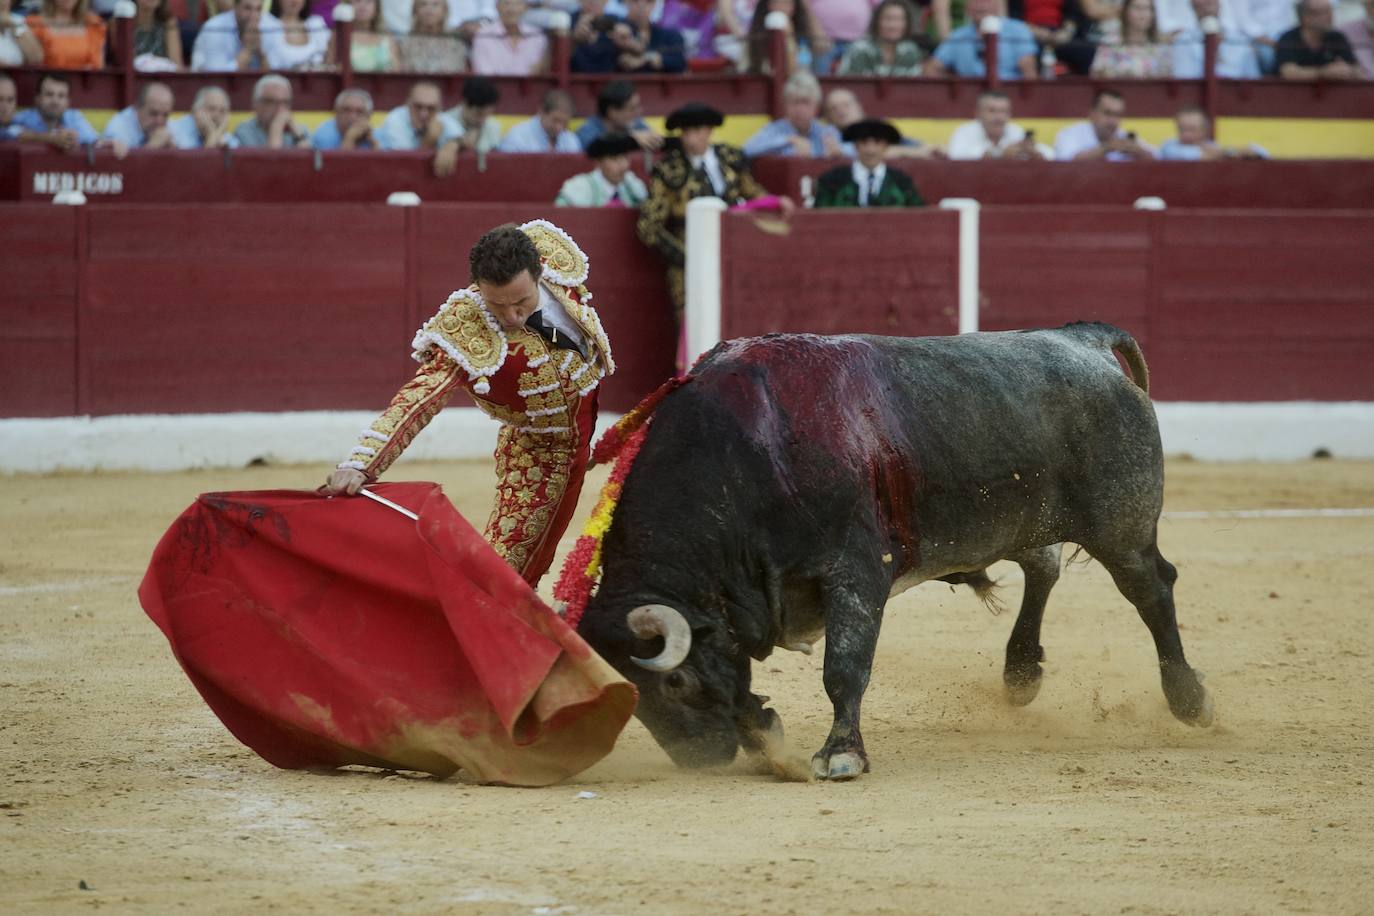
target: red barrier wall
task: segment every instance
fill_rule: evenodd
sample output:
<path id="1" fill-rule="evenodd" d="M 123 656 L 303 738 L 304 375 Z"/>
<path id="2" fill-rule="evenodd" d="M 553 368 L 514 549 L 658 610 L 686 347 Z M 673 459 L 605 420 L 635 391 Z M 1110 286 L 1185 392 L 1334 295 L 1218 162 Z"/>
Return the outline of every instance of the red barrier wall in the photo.
<path id="1" fill-rule="evenodd" d="M 949 211 L 929 210 L 905 213 L 894 210 L 863 211 L 810 211 L 789 222 L 732 213 L 722 220 L 722 280 L 723 298 L 722 337 L 728 338 L 757 335 L 779 330 L 819 333 L 873 333 L 903 337 L 957 332 L 958 278 L 957 215 Z"/>
<path id="2" fill-rule="evenodd" d="M 1374 213 L 1367 211 L 1139 211 L 1117 208 L 989 208 L 981 210 L 980 327 L 986 331 L 1056 325 L 1077 320 L 1099 320 L 1122 326 L 1142 342 L 1151 370 L 1151 394 L 1165 401 L 1374 400 Z M 801 216 L 787 236 L 759 231 L 748 214 L 727 214 L 723 221 L 725 332 L 727 336 L 785 331 L 947 334 L 957 330 L 956 224 L 952 213 L 809 212 Z"/>
<path id="3" fill-rule="evenodd" d="M 548 207 L 475 204 L 393 208 L 375 205 L 248 205 L 62 207 L 0 204 L 0 250 L 6 258 L 0 312 L 0 416 L 54 416 L 115 413 L 380 408 L 412 369 L 407 350 L 414 330 L 467 275 L 466 251 L 482 230 L 500 222 L 550 215 Z M 1374 257 L 1374 213 L 1367 211 L 1136 211 L 1117 208 L 987 208 L 981 212 L 982 324 L 988 329 L 1040 326 L 1092 318 L 1122 325 L 1142 340 L 1152 369 L 1152 393 L 1161 400 L 1374 400 Z M 787 224 L 741 212 L 723 218 L 725 332 L 728 337 L 776 330 L 900 334 L 953 333 L 957 323 L 957 216 L 929 209 L 909 212 L 806 211 Z M 675 336 L 658 259 L 636 240 L 631 211 L 563 210 L 554 215 L 591 257 L 593 289 L 621 368 L 602 393 L 606 409 L 626 410 L 671 373 Z"/>
<path id="4" fill-rule="evenodd" d="M 434 178 L 428 153 L 344 151 L 317 154 L 312 151 L 138 151 L 121 161 L 106 152 L 75 156 L 14 144 L 0 148 L 0 200 L 48 201 L 63 182 L 83 181 L 90 203 L 289 202 L 382 202 L 392 191 L 409 190 L 430 201 L 550 203 L 566 178 L 591 167 L 583 156 L 493 154 L 482 160 L 470 155 L 460 157 L 455 175 L 442 179 Z M 1374 199 L 1374 161 L 1245 161 L 1218 163 L 1058 163 L 914 161 L 900 163 L 931 203 L 945 197 L 972 197 L 986 204 L 1130 204 L 1140 196 L 1160 196 L 1172 207 L 1213 207 L 1318 209 L 1368 206 Z M 816 176 L 841 161 L 765 156 L 754 163 L 755 174 L 770 190 L 797 196 L 802 176 Z M 637 156 L 634 169 L 646 176 L 650 163 Z"/>
<path id="5" fill-rule="evenodd" d="M 416 329 L 467 277 L 467 251 L 482 231 L 504 221 L 547 215 L 547 208 L 435 205 L 417 209 L 358 204 L 310 206 L 112 206 L 102 207 L 0 206 L 0 248 L 6 260 L 0 328 L 0 416 L 48 416 L 158 412 L 268 411 L 381 408 L 414 369 L 409 344 Z M 634 238 L 634 212 L 583 209 L 557 217 L 591 258 L 593 292 L 621 369 L 604 386 L 601 403 L 609 410 L 627 410 L 672 372 L 675 333 L 659 261 Z"/>

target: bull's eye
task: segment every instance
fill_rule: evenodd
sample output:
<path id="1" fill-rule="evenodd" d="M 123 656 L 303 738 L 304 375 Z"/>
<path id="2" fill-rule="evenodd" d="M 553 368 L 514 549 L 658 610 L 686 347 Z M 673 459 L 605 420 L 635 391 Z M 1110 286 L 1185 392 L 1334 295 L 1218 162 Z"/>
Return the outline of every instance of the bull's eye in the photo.
<path id="1" fill-rule="evenodd" d="M 677 699 L 684 699 L 696 693 L 699 685 L 698 677 L 690 671 L 680 669 L 667 673 L 663 679 L 662 686 L 663 693 Z"/>

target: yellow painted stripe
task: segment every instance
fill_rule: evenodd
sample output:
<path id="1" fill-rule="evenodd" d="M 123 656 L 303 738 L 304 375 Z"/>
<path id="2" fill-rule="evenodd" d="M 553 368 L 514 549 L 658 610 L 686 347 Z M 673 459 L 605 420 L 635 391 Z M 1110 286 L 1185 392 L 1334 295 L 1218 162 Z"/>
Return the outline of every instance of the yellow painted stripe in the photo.
<path id="1" fill-rule="evenodd" d="M 1243 118 L 1220 118 L 1217 125 L 1218 140 L 1227 146 L 1259 145 L 1275 158 L 1374 158 L 1374 120 L 1339 119 Z M 905 135 L 943 146 L 962 119 L 899 119 L 892 120 Z M 716 135 L 720 141 L 740 146 L 769 120 L 763 115 L 730 115 Z M 1175 135 L 1173 120 L 1166 118 L 1136 118 L 1123 122 L 1126 128 L 1137 132 L 1142 139 L 1156 146 Z M 1057 131 L 1080 119 L 1028 118 L 1016 122 L 1036 131 L 1039 142 L 1051 144 Z M 297 120 L 312 130 L 332 116 L 331 111 L 296 112 Z M 107 110 L 86 110 L 85 115 L 97 131 L 101 131 L 114 112 Z M 528 118 L 521 115 L 497 115 L 504 130 Z M 235 127 L 252 116 L 251 111 L 231 114 L 231 125 Z M 663 130 L 663 117 L 651 117 L 646 119 L 655 129 Z M 386 112 L 375 112 L 372 119 L 379 126 Z M 574 128 L 582 122 L 575 119 Z"/>

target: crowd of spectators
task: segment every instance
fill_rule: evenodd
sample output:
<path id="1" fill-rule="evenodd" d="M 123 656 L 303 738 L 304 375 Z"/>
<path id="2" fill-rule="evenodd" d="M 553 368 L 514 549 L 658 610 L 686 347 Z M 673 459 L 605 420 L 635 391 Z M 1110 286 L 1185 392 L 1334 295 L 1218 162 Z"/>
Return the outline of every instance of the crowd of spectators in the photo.
<path id="1" fill-rule="evenodd" d="M 19 111 L 14 79 L 0 72 L 0 141 L 38 143 L 66 152 L 92 146 L 107 147 L 122 158 L 130 149 L 267 148 L 426 150 L 434 152 L 434 171 L 441 177 L 452 173 L 461 152 L 554 153 L 591 156 L 598 168 L 584 176 L 568 199 L 582 199 L 593 189 L 631 206 L 635 190 L 618 161 L 635 151 L 650 156 L 665 149 L 665 138 L 643 119 L 639 92 L 631 80 L 611 80 L 601 88 L 596 111 L 573 132 L 574 102 L 566 92 L 556 89 L 546 92 L 533 115 L 503 131 L 495 114 L 500 98 L 497 87 L 484 76 L 465 79 L 459 103 L 446 111 L 441 85 L 423 78 L 412 85 L 405 103 L 374 119 L 373 99 L 364 88 L 345 89 L 336 96 L 332 116 L 310 132 L 295 118 L 291 80 L 272 72 L 255 81 L 251 114 L 230 131 L 230 100 L 220 87 L 203 87 L 195 95 L 188 114 L 174 118 L 174 92 L 165 82 L 145 82 L 135 104 L 112 115 L 101 134 L 70 103 L 71 78 L 59 71 L 40 76 L 33 106 Z M 1085 161 L 1206 160 L 1265 156 L 1262 148 L 1227 148 L 1211 140 L 1211 124 L 1202 109 L 1186 106 L 1176 113 L 1177 136 L 1157 149 L 1122 126 L 1127 104 L 1123 92 L 1105 87 L 1096 93 L 1087 117 L 1058 131 L 1051 146 L 1012 120 L 1012 97 L 1002 90 L 986 90 L 978 96 L 973 119 L 956 127 L 945 147 L 880 129 L 884 158 L 927 158 Z M 823 99 L 819 81 L 807 71 L 797 71 L 784 86 L 785 116 L 765 125 L 743 144 L 743 156 L 857 157 L 856 146 L 845 138 L 860 123 L 871 141 L 875 130 L 853 91 L 839 86 Z"/>
<path id="2" fill-rule="evenodd" d="M 359 72 L 465 73 L 524 76 L 547 72 L 551 65 L 550 32 L 567 32 L 572 71 L 591 73 L 669 73 L 726 69 L 769 74 L 774 66 L 769 19 L 783 26 L 786 72 L 905 77 L 985 76 L 987 44 L 982 23 L 998 17 L 998 69 L 1004 81 L 1076 74 L 1103 78 L 1196 77 L 1202 72 L 1204 31 L 1216 30 L 1221 36 L 1218 75 L 1234 80 L 1269 75 L 1295 80 L 1374 79 L 1374 0 L 1345 0 L 1338 29 L 1332 0 L 984 0 L 777 0 L 170 0 L 133 0 L 135 66 L 144 71 L 310 70 L 336 68 L 335 18 L 353 21 L 349 65 Z M 105 20 L 116 0 L 0 0 L 0 65 L 92 70 L 107 65 L 112 31 Z"/>

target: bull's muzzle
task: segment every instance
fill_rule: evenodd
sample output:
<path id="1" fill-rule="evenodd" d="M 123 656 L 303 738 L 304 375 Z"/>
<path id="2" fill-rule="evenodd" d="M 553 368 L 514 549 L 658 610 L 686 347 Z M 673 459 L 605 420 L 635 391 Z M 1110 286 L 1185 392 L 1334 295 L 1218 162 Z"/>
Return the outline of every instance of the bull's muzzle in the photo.
<path id="1" fill-rule="evenodd" d="M 664 605 L 648 605 L 635 608 L 627 614 L 627 624 L 631 632 L 638 638 L 647 640 L 662 636 L 664 648 L 657 656 L 647 659 L 631 656 L 631 660 L 635 665 L 650 671 L 661 673 L 673 670 L 684 661 L 691 649 L 692 636 L 690 627 L 684 616 L 674 608 Z"/>

